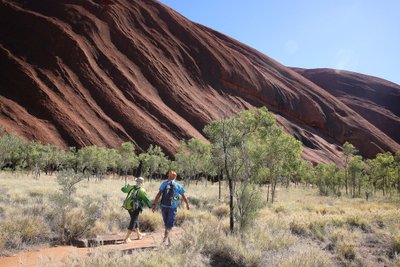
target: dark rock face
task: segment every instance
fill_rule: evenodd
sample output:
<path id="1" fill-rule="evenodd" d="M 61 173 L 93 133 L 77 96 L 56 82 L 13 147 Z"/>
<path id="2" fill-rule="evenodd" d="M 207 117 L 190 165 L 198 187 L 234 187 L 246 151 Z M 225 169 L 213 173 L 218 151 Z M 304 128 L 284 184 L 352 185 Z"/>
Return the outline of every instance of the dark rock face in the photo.
<path id="1" fill-rule="evenodd" d="M 190 21 L 159 2 L 150 0 L 142 1 L 119 0 L 111 1 L 72 0 L 52 1 L 0 0 L 0 123 L 9 132 L 14 132 L 25 137 L 64 146 L 80 146 L 92 144 L 116 147 L 123 141 L 132 141 L 141 149 L 146 149 L 151 143 L 159 145 L 171 154 L 176 152 L 179 140 L 192 137 L 203 138 L 202 131 L 205 124 L 215 119 L 235 114 L 244 109 L 265 106 L 276 114 L 277 121 L 305 144 L 304 158 L 314 161 L 340 161 L 338 146 L 347 141 L 352 142 L 364 156 L 371 157 L 381 151 L 397 151 L 400 147 L 386 132 L 361 116 L 339 98 L 299 74 L 251 48 L 222 34 Z"/>
<path id="2" fill-rule="evenodd" d="M 357 73 L 346 71 L 341 71 L 330 69 L 304 69 L 294 68 L 294 70 L 324 89 L 358 113 L 376 127 L 398 143 L 400 143 L 400 86 L 382 79 Z"/>

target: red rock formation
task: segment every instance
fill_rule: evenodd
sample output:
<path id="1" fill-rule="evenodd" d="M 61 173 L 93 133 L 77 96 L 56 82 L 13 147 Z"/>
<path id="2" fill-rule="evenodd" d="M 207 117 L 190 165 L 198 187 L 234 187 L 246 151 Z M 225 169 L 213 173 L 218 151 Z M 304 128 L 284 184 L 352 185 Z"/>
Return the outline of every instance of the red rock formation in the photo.
<path id="1" fill-rule="evenodd" d="M 304 157 L 314 161 L 339 161 L 338 145 L 350 140 L 365 156 L 373 157 L 377 152 L 398 150 L 400 145 L 335 97 L 299 74 L 251 48 L 222 34 L 190 21 L 157 1 L 144 1 L 116 0 L 106 6 L 99 1 L 79 0 L 41 1 L 0 0 L 0 67 L 0 122 L 6 129 L 29 138 L 66 146 L 81 146 L 90 144 L 116 146 L 127 139 L 134 142 L 144 150 L 151 143 L 158 144 L 171 154 L 175 152 L 180 139 L 192 137 L 204 138 L 202 132 L 204 125 L 211 120 L 234 114 L 248 108 L 266 106 L 275 113 L 278 121 L 305 144 Z"/>
<path id="2" fill-rule="evenodd" d="M 332 69 L 308 69 L 292 68 L 296 71 L 330 93 L 358 113 L 367 120 L 398 143 L 400 143 L 400 86 L 379 78 L 352 72 Z"/>

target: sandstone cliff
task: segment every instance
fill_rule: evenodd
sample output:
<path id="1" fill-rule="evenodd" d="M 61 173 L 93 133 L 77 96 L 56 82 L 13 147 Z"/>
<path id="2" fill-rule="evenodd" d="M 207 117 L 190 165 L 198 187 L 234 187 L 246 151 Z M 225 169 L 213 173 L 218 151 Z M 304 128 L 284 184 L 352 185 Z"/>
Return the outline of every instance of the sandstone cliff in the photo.
<path id="1" fill-rule="evenodd" d="M 323 89 L 314 82 L 257 51 L 227 36 L 191 21 L 156 1 L 148 0 L 117 0 L 113 1 L 67 0 L 52 1 L 0 0 L 0 123 L 7 131 L 16 133 L 25 137 L 64 146 L 82 146 L 92 144 L 117 147 L 122 141 L 132 141 L 141 149 L 146 149 L 150 143 L 159 145 L 172 155 L 176 151 L 179 140 L 192 137 L 203 138 L 202 130 L 205 124 L 212 120 L 237 113 L 244 109 L 263 106 L 274 112 L 279 123 L 304 143 L 304 158 L 314 161 L 339 161 L 339 146 L 348 140 L 355 145 L 364 156 L 371 157 L 381 151 L 395 151 L 400 148 L 390 132 L 361 116 L 355 108 L 345 103 L 344 99 Z"/>

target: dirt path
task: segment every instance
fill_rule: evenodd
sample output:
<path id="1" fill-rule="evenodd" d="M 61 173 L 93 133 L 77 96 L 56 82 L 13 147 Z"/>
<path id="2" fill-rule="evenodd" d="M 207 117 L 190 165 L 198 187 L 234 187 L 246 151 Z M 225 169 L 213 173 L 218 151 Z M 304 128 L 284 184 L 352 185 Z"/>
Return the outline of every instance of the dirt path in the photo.
<path id="1" fill-rule="evenodd" d="M 66 264 L 66 261 L 69 256 L 86 256 L 99 250 L 102 252 L 120 251 L 127 252 L 137 249 L 145 249 L 156 248 L 160 246 L 163 236 L 163 231 L 160 231 L 152 233 L 147 233 L 145 237 L 141 240 L 134 240 L 133 238 L 131 243 L 126 243 L 107 245 L 91 248 L 81 248 L 70 246 L 49 247 L 20 252 L 12 256 L 0 257 L 0 266 L 3 267 L 28 266 L 41 266 L 51 262 L 61 266 Z M 175 239 L 180 237 L 182 233 L 181 229 L 177 228 L 174 228 L 171 233 L 171 237 Z"/>

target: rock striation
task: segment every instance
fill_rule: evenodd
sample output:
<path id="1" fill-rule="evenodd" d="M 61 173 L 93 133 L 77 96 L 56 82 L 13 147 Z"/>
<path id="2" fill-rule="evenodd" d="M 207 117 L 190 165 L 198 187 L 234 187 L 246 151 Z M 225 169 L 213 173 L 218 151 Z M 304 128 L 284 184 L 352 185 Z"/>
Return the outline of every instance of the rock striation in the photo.
<path id="1" fill-rule="evenodd" d="M 123 141 L 133 141 L 140 150 L 145 150 L 151 144 L 157 144 L 170 154 L 176 153 L 179 140 L 193 137 L 204 139 L 202 128 L 212 120 L 232 115 L 249 108 L 265 106 L 276 115 L 278 123 L 304 143 L 303 157 L 314 162 L 327 161 L 340 162 L 340 145 L 347 141 L 353 143 L 365 157 L 373 157 L 377 152 L 400 150 L 397 132 L 391 132 L 371 118 L 382 114 L 386 101 L 376 102 L 360 94 L 356 94 L 360 102 L 367 100 L 382 108 L 378 115 L 372 107 L 364 113 L 346 100 L 353 96 L 341 87 L 327 86 L 306 75 L 306 70 L 293 69 L 286 67 L 265 55 L 221 33 L 192 22 L 158 1 L 148 0 L 120 0 L 110 1 L 78 0 L 46 0 L 38 1 L 16 0 L 0 0 L 0 124 L 9 132 L 14 132 L 27 138 L 56 144 L 62 147 L 92 145 L 117 147 Z M 393 100 L 391 107 L 398 109 L 399 100 Z M 398 96 L 399 88 L 395 84 L 392 91 Z M 391 111 L 395 122 L 399 115 Z M 368 84 L 370 80 L 364 78 L 364 84 Z M 359 90 L 369 89 L 360 85 Z"/>

